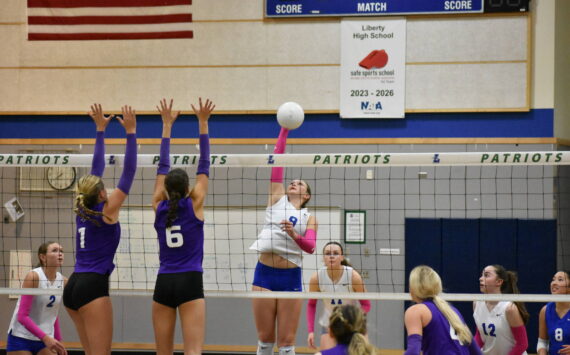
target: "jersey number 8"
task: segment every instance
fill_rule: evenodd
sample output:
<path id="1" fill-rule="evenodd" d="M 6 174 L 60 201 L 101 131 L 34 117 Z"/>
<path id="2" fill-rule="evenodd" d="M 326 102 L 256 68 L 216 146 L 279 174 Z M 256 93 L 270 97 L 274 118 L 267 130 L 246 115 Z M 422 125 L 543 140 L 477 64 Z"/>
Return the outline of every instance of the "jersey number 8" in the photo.
<path id="1" fill-rule="evenodd" d="M 555 331 L 555 340 L 559 342 L 563 341 L 563 329 L 561 328 L 556 328 Z"/>
<path id="2" fill-rule="evenodd" d="M 181 227 L 180 225 L 174 225 L 169 228 L 166 228 L 166 243 L 168 247 L 173 248 L 180 247 L 182 246 L 184 241 L 183 238 L 181 231 L 180 233 Z"/>

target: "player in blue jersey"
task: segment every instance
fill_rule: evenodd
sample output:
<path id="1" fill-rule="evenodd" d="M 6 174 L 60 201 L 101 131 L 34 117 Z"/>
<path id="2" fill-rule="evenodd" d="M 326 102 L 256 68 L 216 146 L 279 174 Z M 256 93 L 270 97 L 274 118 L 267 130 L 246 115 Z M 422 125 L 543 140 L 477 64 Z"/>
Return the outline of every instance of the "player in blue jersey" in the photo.
<path id="1" fill-rule="evenodd" d="M 537 347 L 537 351 L 538 355 L 547 355 L 570 354 L 570 302 L 551 302 L 542 308 L 539 314 L 539 337 Z M 551 293 L 554 295 L 566 295 L 570 293 L 570 273 L 566 271 L 558 271 L 554 276 L 551 282 Z"/>
<path id="2" fill-rule="evenodd" d="M 481 351 L 475 342 L 471 333 L 457 310 L 438 296 L 442 291 L 442 285 L 440 277 L 432 268 L 422 265 L 414 268 L 411 272 L 409 278 L 409 287 L 412 300 L 417 303 L 406 310 L 405 315 L 405 324 L 408 335 L 407 342 L 408 347 L 404 355 L 419 355 L 422 351 L 424 355 L 460 355 L 475 354 L 480 355 Z"/>
<path id="3" fill-rule="evenodd" d="M 122 107 L 122 116 L 117 118 L 126 131 L 127 139 L 123 171 L 116 189 L 109 195 L 105 189 L 102 178 L 105 166 L 104 147 L 104 132 L 113 115 L 105 116 L 100 104 L 93 104 L 89 113 L 96 125 L 96 140 L 91 173 L 82 177 L 77 183 L 75 208 L 76 218 L 76 261 L 75 268 L 64 290 L 63 302 L 77 329 L 83 348 L 87 354 L 110 354 L 113 329 L 112 305 L 109 295 L 109 277 L 114 269 L 113 259 L 119 243 L 121 228 L 118 219 L 121 206 L 128 196 L 136 171 L 137 160 L 136 119 L 135 111 L 129 106 Z"/>
<path id="4" fill-rule="evenodd" d="M 367 332 L 366 325 L 366 316 L 363 310 L 358 306 L 354 304 L 347 304 L 334 307 L 328 321 L 328 332 L 330 337 L 334 340 L 335 346 L 329 349 L 316 353 L 315 355 L 372 355 L 377 353 L 375 347 L 368 343 L 366 336 Z"/>
<path id="5" fill-rule="evenodd" d="M 192 107 L 198 119 L 200 154 L 194 187 L 190 190 L 188 174 L 182 169 L 170 169 L 169 151 L 172 126 L 180 113 L 172 113 L 172 99 L 169 104 L 164 98 L 158 107 L 163 123 L 160 157 L 152 202 L 156 215 L 154 224 L 159 242 L 160 266 L 154 291 L 152 312 L 155 337 L 158 355 L 173 353 L 174 337 L 174 330 L 176 322 L 176 309 L 180 314 L 184 344 L 184 354 L 189 355 L 201 354 L 205 331 L 205 305 L 203 289 L 202 268 L 204 237 L 204 204 L 208 190 L 210 157 L 208 121 L 215 106 L 209 99 L 203 103 L 200 97 L 199 108 Z"/>

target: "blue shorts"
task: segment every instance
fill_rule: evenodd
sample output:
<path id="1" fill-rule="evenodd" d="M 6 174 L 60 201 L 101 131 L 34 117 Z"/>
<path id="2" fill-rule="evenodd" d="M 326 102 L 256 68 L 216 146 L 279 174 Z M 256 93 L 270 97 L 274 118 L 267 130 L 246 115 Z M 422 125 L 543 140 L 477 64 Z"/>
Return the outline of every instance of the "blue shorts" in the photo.
<path id="1" fill-rule="evenodd" d="M 7 341 L 6 352 L 21 351 L 28 351 L 35 355 L 47 346 L 41 341 L 36 341 L 12 335 L 11 332 L 8 334 Z"/>
<path id="2" fill-rule="evenodd" d="M 274 268 L 258 262 L 255 270 L 253 284 L 255 286 L 261 287 L 273 291 L 279 291 L 302 292 L 302 272 L 300 267 L 286 269 Z"/>

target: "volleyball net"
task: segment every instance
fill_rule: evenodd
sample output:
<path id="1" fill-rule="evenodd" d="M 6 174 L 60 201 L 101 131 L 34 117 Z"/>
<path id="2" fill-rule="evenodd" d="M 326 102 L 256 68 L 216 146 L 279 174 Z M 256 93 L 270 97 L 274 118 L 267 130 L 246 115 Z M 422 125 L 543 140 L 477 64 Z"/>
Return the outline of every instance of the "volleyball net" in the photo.
<path id="1" fill-rule="evenodd" d="M 271 166 L 285 166 L 285 180 L 302 179 L 311 186 L 312 196 L 307 206 L 318 222 L 316 253 L 303 256 L 303 288 L 307 292 L 310 276 L 323 266 L 323 245 L 335 240 L 344 247 L 345 256 L 361 275 L 368 291 L 367 299 L 407 300 L 406 279 L 412 266 L 429 263 L 440 273 L 449 300 L 491 299 L 495 296 L 478 294 L 478 279 L 484 262 L 490 258 L 483 250 L 489 242 L 499 247 L 515 245 L 515 250 L 502 250 L 493 263 L 518 271 L 520 280 L 535 278 L 537 274 L 527 275 L 519 267 L 537 261 L 523 259 L 534 250 L 521 254 L 517 243 L 518 233 L 533 228 L 541 231 L 538 242 L 544 242 L 544 248 L 553 248 L 550 266 L 542 266 L 548 276 L 527 289 L 535 303 L 556 299 L 549 295 L 549 281 L 556 269 L 568 266 L 568 179 L 570 152 L 543 151 L 539 152 L 365 153 L 273 154 L 212 154 L 209 191 L 205 205 L 204 284 L 206 297 L 275 297 L 250 292 L 258 253 L 249 249 L 263 226 L 268 196 Z M 0 194 L 3 202 L 2 249 L 0 257 L 0 293 L 13 294 L 41 292 L 20 289 L 23 278 L 37 261 L 37 247 L 45 241 L 58 241 L 65 250 L 64 276 L 72 274 L 75 255 L 74 187 L 79 177 L 90 172 L 92 155 L 63 153 L 44 154 L 0 154 Z M 121 240 L 115 258 L 116 269 L 111 276 L 111 293 L 121 295 L 151 295 L 159 266 L 158 245 L 154 228 L 154 212 L 150 206 L 159 154 L 139 154 L 136 178 L 128 198 L 120 212 Z M 516 227 L 505 243 L 500 235 L 473 236 L 464 228 L 447 228 L 457 221 L 461 227 L 475 223 L 479 235 L 484 228 L 481 224 L 505 221 Z M 103 178 L 107 189 L 115 188 L 122 171 L 123 154 L 106 155 L 106 169 Z M 184 168 L 193 178 L 198 161 L 198 154 L 171 154 L 172 167 Z M 468 278 L 472 288 L 450 287 L 445 275 Z M 278 297 L 310 297 L 307 293 L 284 293 Z M 528 301 L 526 294 L 510 298 Z M 359 299 L 363 296 L 347 294 L 342 297 Z M 478 244 L 475 257 L 468 249 Z M 511 255 L 505 261 L 500 257 L 503 253 Z M 462 254 L 468 255 L 465 260 L 457 260 Z M 520 221 L 537 222 L 529 226 Z"/>

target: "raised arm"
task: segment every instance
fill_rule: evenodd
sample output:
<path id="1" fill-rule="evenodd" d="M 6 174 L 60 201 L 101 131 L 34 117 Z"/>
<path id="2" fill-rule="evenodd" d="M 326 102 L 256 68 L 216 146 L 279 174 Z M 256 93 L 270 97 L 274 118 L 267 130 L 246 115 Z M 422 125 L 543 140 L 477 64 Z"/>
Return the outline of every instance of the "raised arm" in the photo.
<path id="1" fill-rule="evenodd" d="M 180 113 L 180 111 L 172 113 L 173 99 L 171 99 L 168 105 L 166 99 L 163 98 L 160 103 L 160 107 L 156 106 L 161 116 L 163 124 L 161 145 L 160 148 L 160 157 L 157 172 L 152 201 L 153 210 L 156 210 L 160 202 L 165 199 L 164 188 L 164 184 L 165 178 L 170 169 L 170 158 L 169 160 L 171 130 L 173 125 Z"/>
<path id="2" fill-rule="evenodd" d="M 203 205 L 207 193 L 209 177 L 210 155 L 209 134 L 208 121 L 215 106 L 213 102 L 208 99 L 203 103 L 201 98 L 199 98 L 199 106 L 197 109 L 194 105 L 190 105 L 198 118 L 199 128 L 199 140 L 200 154 L 195 185 L 190 194 L 192 200 L 195 213 L 198 218 L 203 219 Z"/>
<path id="3" fill-rule="evenodd" d="M 96 126 L 96 139 L 95 146 L 92 163 L 91 175 L 102 177 L 105 167 L 105 149 L 104 136 L 105 130 L 110 121 L 115 115 L 104 116 L 101 104 L 96 103 L 90 106 L 89 116 L 92 118 Z"/>
<path id="4" fill-rule="evenodd" d="M 268 202 L 268 206 L 271 206 L 277 202 L 285 193 L 285 189 L 283 185 L 284 169 L 283 167 L 273 167 L 271 171 L 270 188 Z M 286 142 L 289 130 L 282 127 L 279 134 L 276 144 L 274 148 L 274 154 L 284 154 L 286 147 Z"/>
<path id="5" fill-rule="evenodd" d="M 122 118 L 117 116 L 117 118 L 126 131 L 127 136 L 123 171 L 116 189 L 109 195 L 107 202 L 104 208 L 103 212 L 114 224 L 118 219 L 120 208 L 127 197 L 133 182 L 137 166 L 137 151 L 136 128 L 136 112 L 129 106 L 126 105 L 122 107 Z"/>

